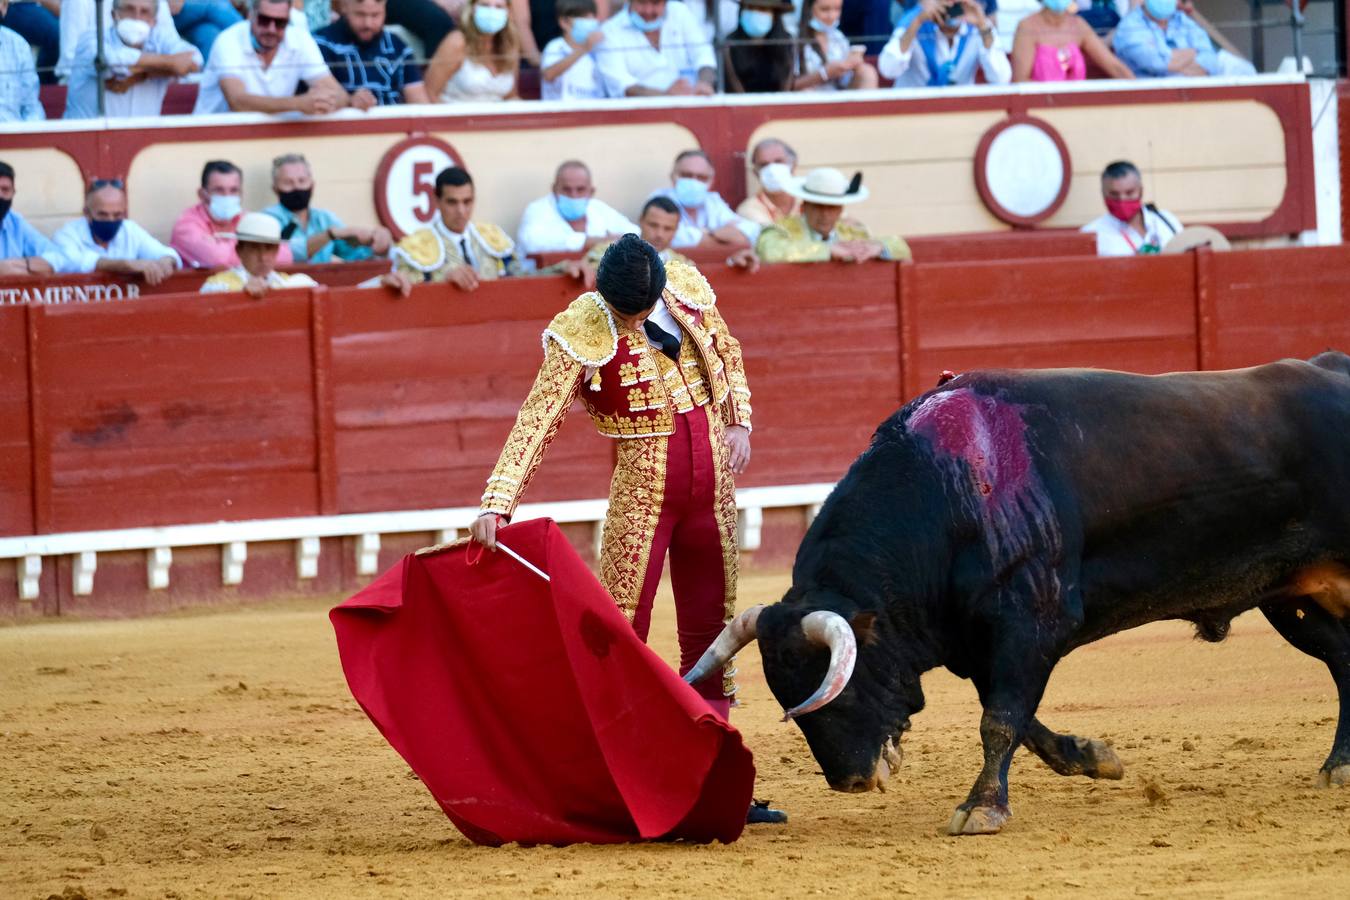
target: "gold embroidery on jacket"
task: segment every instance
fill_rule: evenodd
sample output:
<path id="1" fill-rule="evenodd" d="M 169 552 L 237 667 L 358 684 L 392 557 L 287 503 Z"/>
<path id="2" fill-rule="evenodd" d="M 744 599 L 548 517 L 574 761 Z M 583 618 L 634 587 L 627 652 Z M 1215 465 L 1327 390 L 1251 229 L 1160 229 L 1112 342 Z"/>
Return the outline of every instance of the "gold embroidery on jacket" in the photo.
<path id="1" fill-rule="evenodd" d="M 651 548 L 664 500 L 668 441 L 664 436 L 641 440 L 621 441 L 617 448 L 617 460 L 611 485 L 602 541 L 600 564 L 600 578 L 620 609 L 631 623 L 636 611 L 650 558 Z"/>

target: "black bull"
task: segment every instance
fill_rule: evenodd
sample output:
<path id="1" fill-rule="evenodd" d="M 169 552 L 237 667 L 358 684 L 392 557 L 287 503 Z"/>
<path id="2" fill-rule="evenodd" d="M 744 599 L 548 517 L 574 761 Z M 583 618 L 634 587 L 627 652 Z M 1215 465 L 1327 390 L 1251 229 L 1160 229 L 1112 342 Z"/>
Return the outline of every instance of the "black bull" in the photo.
<path id="1" fill-rule="evenodd" d="M 738 648 L 757 638 L 769 687 L 801 728 L 831 787 L 844 791 L 871 790 L 899 763 L 900 735 L 924 704 L 919 675 L 940 665 L 974 682 L 982 704 L 983 769 L 948 827 L 952 834 L 993 833 L 1009 818 L 1007 774 L 1013 752 L 1023 744 L 1059 773 L 1120 779 L 1123 769 L 1112 751 L 1100 741 L 1053 733 L 1036 719 L 1036 710 L 1055 664 L 1071 650 L 1112 633 L 1162 619 L 1190 620 L 1203 640 L 1222 641 L 1234 616 L 1257 606 L 1286 640 L 1328 665 L 1340 696 L 1340 722 L 1319 782 L 1350 783 L 1350 415 L 1350 356 L 1329 351 L 1309 361 L 1288 360 L 1246 370 L 1147 376 L 1093 370 L 989 371 L 966 374 L 920 397 L 885 422 L 825 503 L 798 550 L 791 588 L 779 603 L 742 612 L 690 674 L 691 681 L 720 668 Z"/>

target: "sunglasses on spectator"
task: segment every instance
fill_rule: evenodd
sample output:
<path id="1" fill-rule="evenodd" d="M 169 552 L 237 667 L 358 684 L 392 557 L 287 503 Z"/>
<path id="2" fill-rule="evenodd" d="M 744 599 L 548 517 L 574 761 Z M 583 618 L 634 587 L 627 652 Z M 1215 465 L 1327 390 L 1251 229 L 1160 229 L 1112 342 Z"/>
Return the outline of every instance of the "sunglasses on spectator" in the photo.
<path id="1" fill-rule="evenodd" d="M 106 187 L 112 187 L 120 190 L 124 190 L 124 181 L 121 179 L 96 179 L 91 182 L 90 190 L 100 190 Z"/>
<path id="2" fill-rule="evenodd" d="M 277 17 L 267 16 L 260 13 L 255 13 L 256 21 L 259 26 L 263 28 L 270 27 L 279 30 L 284 30 L 289 23 L 289 17 Z"/>

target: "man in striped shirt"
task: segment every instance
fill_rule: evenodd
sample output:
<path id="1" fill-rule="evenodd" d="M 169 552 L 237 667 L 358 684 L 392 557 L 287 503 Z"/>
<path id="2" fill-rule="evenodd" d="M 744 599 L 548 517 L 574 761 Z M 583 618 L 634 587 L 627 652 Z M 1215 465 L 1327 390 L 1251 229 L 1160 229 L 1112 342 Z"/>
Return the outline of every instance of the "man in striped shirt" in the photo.
<path id="1" fill-rule="evenodd" d="M 332 24 L 315 32 L 314 38 L 333 75 L 350 96 L 352 106 L 359 109 L 404 103 L 426 103 L 430 102 L 412 51 L 402 40 L 384 27 L 386 16 L 386 0 L 343 0 L 341 9 L 342 17 Z"/>

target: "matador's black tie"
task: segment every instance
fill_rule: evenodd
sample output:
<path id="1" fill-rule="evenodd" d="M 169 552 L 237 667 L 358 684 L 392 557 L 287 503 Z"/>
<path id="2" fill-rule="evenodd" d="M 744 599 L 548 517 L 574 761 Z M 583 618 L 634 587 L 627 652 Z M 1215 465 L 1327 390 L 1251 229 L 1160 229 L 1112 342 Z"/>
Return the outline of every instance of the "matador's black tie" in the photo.
<path id="1" fill-rule="evenodd" d="M 660 346 L 662 352 L 674 361 L 678 361 L 681 339 L 669 333 L 649 319 L 644 322 L 644 330 L 649 339 Z"/>

